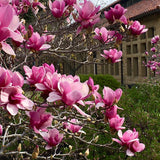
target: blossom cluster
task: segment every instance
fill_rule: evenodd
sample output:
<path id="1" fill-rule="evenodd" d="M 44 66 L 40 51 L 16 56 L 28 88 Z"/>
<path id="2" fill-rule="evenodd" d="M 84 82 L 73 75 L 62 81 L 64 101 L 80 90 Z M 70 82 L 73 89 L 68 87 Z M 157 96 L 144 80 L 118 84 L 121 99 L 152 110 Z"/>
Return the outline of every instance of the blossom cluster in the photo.
<path id="1" fill-rule="evenodd" d="M 22 76 L 19 72 L 13 72 L 4 68 L 0 67 L 0 106 L 4 107 L 11 115 L 15 115 L 17 114 L 19 109 L 24 110 L 32 110 L 32 108 L 34 104 L 33 102 L 23 95 L 23 91 L 21 87 L 22 87 L 24 82 L 24 78 Z"/>
<path id="2" fill-rule="evenodd" d="M 160 60 L 159 47 L 159 39 L 160 41 L 159 35 L 154 36 L 151 40 L 151 44 L 153 45 L 151 49 L 149 50 L 151 51 L 146 51 L 145 53 L 147 56 L 147 61 L 146 65 L 144 62 L 144 65 L 156 74 L 160 75 L 158 74 L 160 74 L 159 67 L 160 69 L 160 65 L 159 58 Z"/>

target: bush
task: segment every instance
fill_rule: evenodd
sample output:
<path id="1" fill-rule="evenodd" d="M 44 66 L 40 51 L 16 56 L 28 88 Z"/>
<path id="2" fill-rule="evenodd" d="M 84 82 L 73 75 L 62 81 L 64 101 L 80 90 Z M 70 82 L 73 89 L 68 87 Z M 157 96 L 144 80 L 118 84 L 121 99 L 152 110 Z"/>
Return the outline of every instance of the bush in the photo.
<path id="1" fill-rule="evenodd" d="M 99 84 L 100 88 L 101 91 L 105 85 L 106 86 L 107 86 L 113 89 L 114 90 L 118 88 L 120 88 L 120 82 L 117 81 L 113 76 L 109 75 L 101 75 L 103 74 L 96 75 L 90 74 L 88 75 L 79 75 L 81 80 L 81 82 L 83 82 L 89 79 L 89 77 L 92 77 L 94 81 L 95 84 Z"/>
<path id="2" fill-rule="evenodd" d="M 119 106 L 120 106 L 124 109 L 121 113 L 122 116 L 125 115 L 126 127 L 132 130 L 134 127 L 139 132 L 140 136 L 140 142 L 144 143 L 146 146 L 145 150 L 140 154 L 136 153 L 136 157 L 129 158 L 127 159 L 137 160 L 141 160 L 145 158 L 147 160 L 159 160 L 160 154 L 160 135 L 160 124 L 159 126 L 160 118 L 160 86 L 156 85 L 140 85 L 133 87 L 130 89 L 124 89 L 124 91 L 120 101 L 119 102 Z"/>

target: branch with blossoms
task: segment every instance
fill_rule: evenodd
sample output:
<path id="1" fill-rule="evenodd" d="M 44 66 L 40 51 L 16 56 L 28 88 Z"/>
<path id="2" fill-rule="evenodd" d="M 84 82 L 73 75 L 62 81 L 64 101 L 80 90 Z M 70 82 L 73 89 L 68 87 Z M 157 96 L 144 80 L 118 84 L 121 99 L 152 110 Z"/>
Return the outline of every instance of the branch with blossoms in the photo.
<path id="1" fill-rule="evenodd" d="M 153 75 L 154 78 L 155 76 L 160 74 L 160 57 L 159 50 L 160 52 L 159 39 L 160 41 L 159 35 L 157 35 L 155 36 L 151 39 L 152 49 L 151 47 L 150 51 L 146 51 L 145 53 L 147 57 L 147 62 L 145 63 L 144 61 L 144 65 L 148 68 L 150 69 L 150 70 L 153 74 L 151 76 Z"/>
<path id="2" fill-rule="evenodd" d="M 44 54 L 53 54 L 58 57 L 81 63 L 92 63 L 89 59 L 93 54 L 94 51 L 103 50 L 104 53 L 99 54 L 110 63 L 115 63 L 119 62 L 122 56 L 122 52 L 113 46 L 118 45 L 128 36 L 130 37 L 137 36 L 147 31 L 147 29 L 137 21 L 130 21 L 123 15 L 128 11 L 118 4 L 107 12 L 104 12 L 105 16 L 109 23 L 108 27 L 94 28 L 93 26 L 97 24 L 100 20 L 99 6 L 95 7 L 91 1 L 84 0 L 84 3 L 79 4 L 74 0 L 56 0 L 53 2 L 49 0 L 49 6 L 44 6 L 41 2 L 28 0 L 6 1 L 0 0 L 1 23 L 0 30 L 0 44 L 1 48 L 0 59 L 0 103 L 1 109 L 0 124 L 0 156 L 11 158 L 21 159 L 29 157 L 33 159 L 62 159 L 67 156 L 73 157 L 75 160 L 80 156 L 86 159 L 89 155 L 91 146 L 102 147 L 106 147 L 106 149 L 117 149 L 111 146 L 113 142 L 117 142 L 125 149 L 128 156 L 134 156 L 136 152 L 140 152 L 144 150 L 145 146 L 139 139 L 138 133 L 135 129 L 126 131 L 122 133 L 125 117 L 120 117 L 119 112 L 124 109 L 118 107 L 118 102 L 121 98 L 122 92 L 121 88 L 114 90 L 104 85 L 102 96 L 99 92 L 99 85 L 94 83 L 93 79 L 89 78 L 86 82 L 81 82 L 79 76 L 75 76 L 58 73 L 53 64 L 44 63 L 38 67 L 40 56 Z M 24 19 L 22 23 L 18 16 L 27 13 L 29 8 L 33 10 L 36 20 L 36 24 L 25 26 Z M 113 138 L 100 143 L 99 138 L 102 133 L 105 137 L 111 136 L 118 131 L 119 139 Z M 17 71 L 22 65 L 26 76 L 25 81 L 23 76 Z M 39 7 L 46 10 L 46 13 L 38 12 Z M 75 22 L 73 23 L 69 20 L 72 15 Z M 38 19 L 39 14 L 43 17 Z"/>

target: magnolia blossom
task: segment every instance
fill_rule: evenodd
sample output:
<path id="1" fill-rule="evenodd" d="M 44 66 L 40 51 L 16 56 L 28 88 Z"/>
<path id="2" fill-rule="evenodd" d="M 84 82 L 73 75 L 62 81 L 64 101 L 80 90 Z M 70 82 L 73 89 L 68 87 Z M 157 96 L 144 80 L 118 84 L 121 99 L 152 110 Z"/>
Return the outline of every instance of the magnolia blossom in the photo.
<path id="1" fill-rule="evenodd" d="M 18 27 L 20 24 L 19 19 L 11 5 L 7 4 L 9 5 L 0 6 L 0 20 L 1 24 L 0 27 L 0 41 L 2 48 L 3 51 L 10 55 L 15 55 L 14 51 L 13 50 L 10 45 L 5 42 L 4 42 L 7 38 L 11 38 L 16 41 L 21 42 L 23 41 L 23 37 L 19 34 L 15 32 Z"/>
<path id="2" fill-rule="evenodd" d="M 148 29 L 145 29 L 145 25 L 141 25 L 139 21 L 134 21 L 129 27 L 129 29 L 132 35 L 139 35 L 144 33 L 148 31 Z"/>
<path id="3" fill-rule="evenodd" d="M 71 79 L 67 77 L 63 77 L 59 80 L 58 85 L 59 93 L 52 92 L 50 93 L 48 98 L 47 99 L 48 102 L 53 102 L 57 100 L 62 100 L 65 104 L 70 105 L 72 105 L 76 103 L 84 98 L 88 95 L 89 89 L 87 84 L 85 83 L 78 82 L 74 82 L 73 79 Z"/>
<path id="4" fill-rule="evenodd" d="M 84 0 L 84 3 L 81 3 L 81 7 L 82 6 L 81 8 L 78 4 L 74 4 L 75 9 L 77 10 L 79 15 L 77 16 L 79 17 L 76 17 L 74 16 L 75 21 L 79 22 L 80 24 L 81 22 L 81 26 L 78 28 L 77 33 L 79 33 L 82 29 L 86 28 L 91 27 L 95 24 L 99 22 L 100 20 L 99 15 L 100 17 L 100 13 L 97 14 L 98 10 L 99 12 L 100 6 L 96 7 L 95 7 L 91 1 Z"/>
<path id="5" fill-rule="evenodd" d="M 53 116 L 49 113 L 44 111 L 47 109 L 43 108 L 39 108 L 35 111 L 33 111 L 29 112 L 30 122 L 30 126 L 34 129 L 35 133 L 39 133 L 39 130 L 44 131 L 48 131 L 47 128 L 47 127 L 51 127 L 52 125 Z"/>
<path id="6" fill-rule="evenodd" d="M 152 47 L 151 50 L 152 52 L 156 52 L 156 48 L 154 47 Z"/>
<path id="7" fill-rule="evenodd" d="M 51 0 L 49 0 L 49 7 L 54 17 L 58 18 L 62 17 L 62 16 L 64 13 L 66 9 L 65 4 L 66 3 L 62 0 L 55 0 L 52 4 Z"/>
<path id="8" fill-rule="evenodd" d="M 117 115 L 117 109 L 123 109 L 117 106 L 118 105 L 114 105 L 106 109 L 105 113 L 105 117 L 108 119 L 115 118 Z"/>
<path id="9" fill-rule="evenodd" d="M 21 88 L 18 86 L 7 86 L 9 87 L 5 87 L 1 89 L 0 94 L 0 106 L 5 106 L 6 110 L 12 115 L 16 115 L 18 113 L 18 109 L 27 110 L 31 110 L 34 104 L 32 101 L 25 97 L 22 93 L 23 92 Z"/>
<path id="10" fill-rule="evenodd" d="M 26 80 L 27 78 L 27 83 L 28 83 L 32 85 L 34 85 L 34 84 L 42 82 L 45 75 L 45 68 L 43 66 L 37 67 L 33 66 L 31 70 L 28 66 L 26 66 L 22 67 L 24 68 L 25 73 L 27 76 Z"/>
<path id="11" fill-rule="evenodd" d="M 79 123 L 80 122 L 76 119 L 72 119 L 68 122 L 66 122 L 63 124 L 64 128 L 66 128 L 72 132 L 72 133 L 76 133 L 80 131 L 81 128 L 82 130 L 82 126 L 78 125 Z M 70 124 L 70 122 L 71 122 L 71 123 Z"/>
<path id="12" fill-rule="evenodd" d="M 63 134 L 60 134 L 58 130 L 56 128 L 52 128 L 54 129 L 51 129 L 47 132 L 40 132 L 40 134 L 47 143 L 48 143 L 46 147 L 44 148 L 47 150 L 52 149 L 52 147 L 57 145 L 61 142 L 63 138 Z"/>
<path id="13" fill-rule="evenodd" d="M 3 87 L 12 86 L 10 85 L 14 86 L 18 86 L 22 87 L 24 83 L 24 79 L 22 75 L 18 72 L 13 72 L 9 70 L 4 69 L 6 68 L 0 67 L 0 89 Z"/>
<path id="14" fill-rule="evenodd" d="M 124 118 L 120 118 L 120 117 L 121 116 L 117 115 L 113 118 L 109 119 L 109 124 L 110 128 L 114 129 L 118 131 L 118 130 L 125 129 L 125 127 L 122 127 L 122 126 L 124 122 Z"/>
<path id="15" fill-rule="evenodd" d="M 49 72 L 47 74 L 46 72 L 45 78 L 44 76 L 43 82 L 35 84 L 36 88 L 41 91 L 45 91 L 45 93 L 50 92 L 57 90 L 58 90 L 58 82 L 61 77 L 61 74 L 59 74 L 56 72 L 53 73 Z"/>
<path id="16" fill-rule="evenodd" d="M 37 14 L 39 10 L 38 7 L 38 6 L 42 8 L 43 9 L 47 8 L 42 4 L 42 3 L 37 0 L 11 0 L 11 2 L 15 10 L 18 15 L 21 13 L 27 13 L 29 8 L 31 7 L 34 13 Z"/>
<path id="17" fill-rule="evenodd" d="M 22 75 L 18 72 L 15 72 L 11 73 L 12 77 L 11 82 L 13 87 L 14 86 L 18 86 L 22 87 L 24 83 L 24 79 Z"/>
<path id="18" fill-rule="evenodd" d="M 103 92 L 103 102 L 104 102 L 106 106 L 112 106 L 113 104 L 118 102 L 122 94 L 122 90 L 120 89 L 116 89 L 114 92 L 111 88 L 107 87 L 104 87 Z"/>
<path id="19" fill-rule="evenodd" d="M 120 130 L 118 131 L 118 135 L 120 139 L 120 140 L 113 138 L 111 139 L 114 141 L 127 148 L 126 153 L 129 156 L 134 156 L 135 151 L 136 152 L 140 152 L 144 150 L 145 146 L 143 143 L 139 143 L 138 134 L 134 128 L 132 132 L 132 130 L 128 130 L 122 134 L 122 131 Z"/>
<path id="20" fill-rule="evenodd" d="M 89 116 L 80 109 L 76 104 L 77 103 L 84 105 L 83 101 L 87 96 L 89 92 L 89 88 L 87 84 L 86 83 L 82 83 L 76 80 L 73 79 L 75 78 L 67 77 L 64 76 L 60 78 L 58 82 L 58 90 L 49 93 L 49 97 L 47 99 L 48 102 L 53 102 L 61 100 L 62 101 L 67 105 L 69 106 L 73 106 L 81 115 L 85 116 Z"/>
<path id="21" fill-rule="evenodd" d="M 3 127 L 4 126 L 0 125 L 0 136 L 2 136 L 3 132 Z"/>
<path id="22" fill-rule="evenodd" d="M 11 82 L 11 78 L 10 71 L 5 69 L 5 68 L 0 67 L 0 88 L 9 86 Z"/>
<path id="23" fill-rule="evenodd" d="M 151 43 L 154 44 L 156 44 L 160 39 L 159 35 L 154 36 L 151 40 Z"/>
<path id="24" fill-rule="evenodd" d="M 77 3 L 77 0 L 64 0 L 66 4 L 67 5 L 72 6 Z"/>
<path id="25" fill-rule="evenodd" d="M 51 46 L 48 44 L 44 44 L 47 42 L 47 38 L 44 34 L 44 36 L 40 36 L 38 32 L 33 32 L 32 36 L 30 37 L 26 44 L 26 48 L 27 48 L 35 52 L 36 51 L 46 50 L 50 48 Z"/>
<path id="26" fill-rule="evenodd" d="M 120 4 L 116 4 L 114 8 L 110 7 L 112 8 L 108 11 L 104 11 L 104 14 L 107 20 L 111 23 L 112 23 L 116 20 L 120 20 L 125 24 L 127 24 L 127 20 L 125 16 L 123 15 L 126 13 L 127 9 L 124 9 Z"/>
<path id="27" fill-rule="evenodd" d="M 34 85 L 36 84 L 37 89 L 43 91 L 43 90 L 47 90 L 51 91 L 54 87 L 55 86 L 56 86 L 55 82 L 56 76 L 53 75 L 60 75 L 56 73 L 58 72 L 55 72 L 55 68 L 53 64 L 49 65 L 45 63 L 41 66 L 37 67 L 33 66 L 31 70 L 28 66 L 25 66 L 23 67 L 26 75 L 27 76 L 26 80 L 27 78 L 27 83 L 32 84 L 30 85 Z"/>
<path id="28" fill-rule="evenodd" d="M 109 50 L 104 50 L 104 54 L 101 54 L 101 56 L 102 56 L 108 60 L 109 60 L 113 63 L 119 62 L 121 57 L 122 57 L 122 51 L 119 51 L 115 49 L 111 49 L 108 51 Z"/>

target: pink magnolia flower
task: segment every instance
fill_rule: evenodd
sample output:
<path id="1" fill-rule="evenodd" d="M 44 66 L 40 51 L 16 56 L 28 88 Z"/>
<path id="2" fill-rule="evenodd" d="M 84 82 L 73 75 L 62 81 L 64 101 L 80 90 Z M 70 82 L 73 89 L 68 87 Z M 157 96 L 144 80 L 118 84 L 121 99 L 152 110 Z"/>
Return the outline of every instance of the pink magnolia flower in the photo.
<path id="1" fill-rule="evenodd" d="M 4 126 L 0 125 L 0 136 L 2 136 L 3 132 L 3 127 Z"/>
<path id="2" fill-rule="evenodd" d="M 46 63 L 45 63 L 41 66 L 43 66 L 46 72 L 49 72 L 53 74 L 55 72 L 55 68 L 53 64 L 49 65 Z"/>
<path id="3" fill-rule="evenodd" d="M 154 47 L 152 47 L 151 50 L 152 52 L 156 52 L 156 48 Z"/>
<path id="4" fill-rule="evenodd" d="M 34 129 L 35 133 L 39 133 L 39 130 L 44 131 L 48 131 L 47 128 L 47 127 L 51 127 L 52 125 L 53 116 L 49 113 L 44 111 L 47 109 L 43 108 L 39 108 L 35 111 L 33 111 L 29 112 L 30 122 L 30 126 Z"/>
<path id="5" fill-rule="evenodd" d="M 104 87 L 103 92 L 103 100 L 106 106 L 112 106 L 113 104 L 118 102 L 122 94 L 122 90 L 120 89 L 118 89 L 114 91 L 110 88 L 108 87 Z"/>
<path id="6" fill-rule="evenodd" d="M 79 15 L 78 17 L 74 17 L 75 21 L 79 22 L 82 25 L 78 28 L 77 33 L 77 34 L 83 29 L 90 27 L 91 27 L 95 24 L 99 22 L 100 20 L 99 15 L 100 17 L 100 13 L 97 14 L 98 10 L 99 12 L 100 6 L 96 7 L 95 7 L 91 1 L 84 0 L 84 3 L 81 4 L 82 7 L 80 8 L 81 7 L 77 4 L 74 5 L 75 9 L 77 10 Z"/>
<path id="7" fill-rule="evenodd" d="M 10 71 L 5 69 L 5 68 L 0 67 L 0 90 L 2 87 L 6 87 L 10 85 L 11 81 L 11 76 Z"/>
<path id="8" fill-rule="evenodd" d="M 129 145 L 129 149 L 127 149 L 126 154 L 129 156 L 134 156 L 135 151 L 136 152 L 140 152 L 144 150 L 145 148 L 145 146 L 142 142 L 141 144 L 138 140 L 133 142 Z"/>
<path id="9" fill-rule="evenodd" d="M 48 98 L 47 99 L 48 102 L 53 102 L 57 100 L 62 100 L 65 104 L 70 105 L 71 105 L 71 106 L 84 98 L 88 95 L 89 91 L 88 85 L 85 83 L 78 82 L 74 82 L 73 79 L 71 79 L 67 77 L 63 77 L 59 80 L 58 85 L 59 93 L 52 92 L 50 93 Z"/>
<path id="10" fill-rule="evenodd" d="M 12 79 L 11 80 L 12 86 L 18 86 L 22 87 L 24 83 L 24 79 L 22 75 L 18 72 L 13 72 L 12 75 Z"/>
<path id="11" fill-rule="evenodd" d="M 151 43 L 154 44 L 156 44 L 160 39 L 159 35 L 154 36 L 151 40 Z"/>
<path id="12" fill-rule="evenodd" d="M 125 127 L 122 127 L 122 126 L 124 122 L 124 119 L 126 118 L 120 118 L 119 114 L 118 116 L 117 114 L 116 116 L 110 119 L 109 120 L 109 124 L 110 128 L 114 129 L 118 131 L 118 130 L 125 129 Z"/>
<path id="13" fill-rule="evenodd" d="M 107 119 L 115 118 L 117 115 L 117 109 L 121 109 L 122 111 L 122 108 L 120 108 L 116 105 L 114 105 L 106 109 L 105 116 Z"/>
<path id="14" fill-rule="evenodd" d="M 5 42 L 4 42 L 7 38 L 11 38 L 16 41 L 22 42 L 23 41 L 23 37 L 19 34 L 15 32 L 20 24 L 19 21 L 19 19 L 11 5 L 7 4 L 9 5 L 1 6 L 0 7 L 0 23 L 1 21 L 0 30 L 0 42 L 2 46 L 2 50 L 8 54 L 11 55 L 15 55 L 14 51 L 13 50 L 10 45 Z"/>
<path id="15" fill-rule="evenodd" d="M 122 134 L 122 131 L 120 130 L 118 131 L 118 135 L 120 139 L 120 140 L 113 138 L 111 139 L 114 141 L 118 143 L 123 146 L 127 147 L 126 154 L 129 156 L 134 156 L 134 153 L 137 152 L 142 152 L 140 151 L 144 150 L 145 146 L 143 143 L 139 143 L 138 134 L 134 128 L 132 132 L 132 130 L 128 130 Z"/>
<path id="16" fill-rule="evenodd" d="M 115 19 L 119 19 L 126 13 L 127 9 L 124 9 L 120 4 L 116 4 L 114 8 L 111 7 L 111 9 L 113 13 Z"/>
<path id="17" fill-rule="evenodd" d="M 87 83 L 89 87 L 92 92 L 97 91 L 98 91 L 99 87 L 99 85 L 94 85 L 94 82 L 92 78 L 90 76 L 87 82 Z"/>
<path id="18" fill-rule="evenodd" d="M 38 83 L 35 85 L 38 90 L 47 92 L 51 92 L 57 90 L 58 90 L 58 82 L 61 77 L 61 75 L 55 72 L 53 74 L 50 72 L 46 73 L 46 74 L 43 81 L 44 82 Z"/>
<path id="19" fill-rule="evenodd" d="M 119 51 L 115 49 L 111 49 L 108 51 L 109 50 L 104 50 L 104 54 L 101 54 L 101 56 L 102 56 L 108 60 L 109 60 L 113 63 L 119 62 L 121 57 L 122 57 L 122 51 Z"/>
<path id="20" fill-rule="evenodd" d="M 0 6 L 5 6 L 9 4 L 9 0 L 0 0 Z"/>
<path id="21" fill-rule="evenodd" d="M 120 4 L 116 4 L 114 8 L 110 7 L 112 8 L 108 11 L 104 11 L 104 14 L 107 20 L 111 23 L 112 23 L 116 20 L 120 20 L 125 24 L 127 24 L 127 20 L 125 16 L 123 15 L 126 13 L 127 9 L 124 9 Z"/>
<path id="22" fill-rule="evenodd" d="M 64 128 L 66 128 L 72 132 L 72 133 L 76 133 L 80 131 L 81 128 L 82 130 L 82 126 L 78 125 L 79 123 L 80 122 L 76 119 L 72 119 L 68 122 L 66 122 L 63 124 Z M 71 122 L 71 123 L 70 124 L 70 122 Z"/>
<path id="23" fill-rule="evenodd" d="M 18 113 L 18 109 L 27 110 L 31 110 L 34 104 L 32 101 L 25 97 L 22 93 L 23 92 L 21 88 L 18 86 L 7 86 L 9 87 L 5 87 L 1 89 L 0 96 L 0 106 L 5 106 L 5 107 L 10 114 L 12 115 L 16 115 Z"/>
<path id="24" fill-rule="evenodd" d="M 61 142 L 63 138 L 63 134 L 60 134 L 58 130 L 55 128 L 52 129 L 47 132 L 40 132 L 40 134 L 47 143 L 48 143 L 46 147 L 44 148 L 47 150 L 52 149 L 52 147 L 57 145 Z"/>
<path id="25" fill-rule="evenodd" d="M 54 17 L 58 18 L 62 17 L 62 16 L 64 13 L 66 9 L 65 4 L 66 3 L 62 0 L 55 0 L 52 4 L 52 2 L 53 1 L 49 0 L 49 7 Z"/>
<path id="26" fill-rule="evenodd" d="M 139 35 L 144 33 L 147 32 L 148 29 L 145 29 L 145 25 L 141 25 L 139 21 L 134 21 L 131 25 L 130 27 L 129 25 L 129 29 L 132 35 Z"/>
<path id="27" fill-rule="evenodd" d="M 40 36 L 38 32 L 33 32 L 32 36 L 30 37 L 26 44 L 26 48 L 27 48 L 35 52 L 37 51 L 46 50 L 50 48 L 51 46 L 49 44 L 45 44 L 47 40 L 47 37 L 45 36 Z"/>
<path id="28" fill-rule="evenodd" d="M 77 3 L 77 0 L 64 0 L 66 4 L 67 5 L 72 6 Z"/>
<path id="29" fill-rule="evenodd" d="M 96 35 L 92 38 L 97 39 L 105 43 L 108 39 L 108 33 L 109 31 L 104 27 L 100 28 L 102 29 L 96 28 L 94 31 Z"/>
<path id="30" fill-rule="evenodd" d="M 129 130 L 125 131 L 122 135 L 122 131 L 120 130 L 118 131 L 118 135 L 120 139 L 120 140 L 113 138 L 113 141 L 115 141 L 123 146 L 125 146 L 129 147 L 129 143 L 130 144 L 135 141 L 139 140 L 138 137 L 138 133 L 134 128 L 132 132 L 132 130 Z"/>
<path id="31" fill-rule="evenodd" d="M 41 83 L 43 81 L 46 71 L 45 73 L 45 68 L 43 66 L 37 67 L 33 66 L 31 70 L 28 66 L 24 66 L 23 69 L 24 67 L 25 74 L 27 75 L 27 79 L 26 77 L 28 83 L 31 85 L 33 85 L 37 83 Z"/>
<path id="32" fill-rule="evenodd" d="M 38 6 L 42 8 L 43 9 L 47 8 L 41 3 L 37 0 L 12 0 L 11 2 L 18 15 L 22 13 L 23 11 L 23 13 L 27 13 L 29 8 L 31 7 L 34 13 L 37 14 L 39 9 L 38 10 Z"/>
<path id="33" fill-rule="evenodd" d="M 49 93 L 49 97 L 47 99 L 48 102 L 54 102 L 59 100 L 63 101 L 66 105 L 71 106 L 73 106 L 81 115 L 85 116 L 89 116 L 89 115 L 83 112 L 76 104 L 76 103 L 80 103 L 82 105 L 84 104 L 82 100 L 84 100 L 87 96 L 89 92 L 89 88 L 87 84 L 86 83 L 82 83 L 76 80 L 75 82 L 73 77 L 71 80 L 71 77 L 65 77 L 65 76 L 61 78 L 58 83 L 58 91 L 54 91 Z"/>

